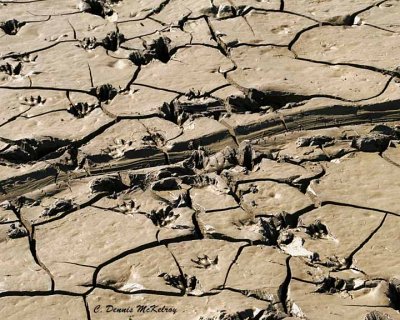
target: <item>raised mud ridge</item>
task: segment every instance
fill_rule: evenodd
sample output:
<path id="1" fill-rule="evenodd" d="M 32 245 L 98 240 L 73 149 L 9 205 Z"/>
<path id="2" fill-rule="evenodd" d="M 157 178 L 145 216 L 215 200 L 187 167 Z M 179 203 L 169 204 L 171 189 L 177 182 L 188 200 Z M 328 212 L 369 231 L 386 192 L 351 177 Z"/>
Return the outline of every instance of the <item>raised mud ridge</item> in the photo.
<path id="1" fill-rule="evenodd" d="M 400 209 L 400 69 L 399 38 L 400 0 L 311 1 L 307 0 L 78 0 L 0 0 L 0 319 L 75 319 L 290 320 L 400 320 L 400 255 L 399 251 Z"/>

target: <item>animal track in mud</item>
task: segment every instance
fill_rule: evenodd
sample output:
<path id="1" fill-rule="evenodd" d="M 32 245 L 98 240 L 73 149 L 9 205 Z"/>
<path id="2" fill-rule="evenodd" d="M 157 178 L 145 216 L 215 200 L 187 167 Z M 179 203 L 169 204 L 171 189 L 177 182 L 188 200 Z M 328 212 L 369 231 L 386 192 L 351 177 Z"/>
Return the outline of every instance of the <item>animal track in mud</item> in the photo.
<path id="1" fill-rule="evenodd" d="M 0 72 L 2 72 L 10 76 L 13 76 L 20 75 L 22 70 L 22 64 L 23 63 L 19 62 L 15 64 L 11 64 L 7 62 L 4 64 L 0 65 Z"/>
<path id="2" fill-rule="evenodd" d="M 125 38 L 123 34 L 119 33 L 118 29 L 117 31 L 113 31 L 107 34 L 105 38 L 103 40 L 102 38 L 101 45 L 107 50 L 114 51 L 118 50 L 119 47 L 121 43 L 125 42 Z M 88 42 L 89 46 L 91 46 L 91 41 Z"/>
<path id="3" fill-rule="evenodd" d="M 206 269 L 210 268 L 210 267 L 218 264 L 218 256 L 213 257 L 215 258 L 210 258 L 208 255 L 205 255 L 201 256 L 196 258 L 198 259 L 194 259 L 190 260 L 195 264 L 196 264 L 196 268 L 201 268 Z"/>
<path id="4" fill-rule="evenodd" d="M 20 98 L 21 102 L 19 102 L 23 105 L 27 105 L 31 107 L 39 105 L 41 105 L 45 104 L 46 101 L 47 100 L 39 95 L 37 97 L 33 96 Z"/>
<path id="5" fill-rule="evenodd" d="M 167 37 L 160 37 L 148 42 L 144 42 L 144 49 L 140 50 L 141 49 L 135 49 L 131 52 L 129 56 L 129 60 L 133 62 L 136 66 L 140 66 L 149 64 L 152 60 L 156 59 L 164 63 L 166 63 L 170 60 L 171 56 L 171 51 L 172 49 L 170 45 L 172 41 Z"/>
<path id="6" fill-rule="evenodd" d="M 114 12 L 112 8 L 111 9 L 111 4 L 118 1 L 108 0 L 80 0 L 77 6 L 79 10 L 93 14 L 104 18 L 107 16 L 111 16 Z"/>
<path id="7" fill-rule="evenodd" d="M 8 237 L 11 239 L 15 239 L 24 237 L 28 236 L 28 233 L 24 226 L 20 223 L 12 223 L 9 228 L 7 232 Z"/>
<path id="8" fill-rule="evenodd" d="M 150 218 L 154 225 L 161 227 L 165 226 L 173 221 L 177 218 L 177 216 L 174 212 L 172 207 L 168 206 L 167 207 L 158 209 L 157 210 L 153 210 L 149 213 L 145 215 L 149 218 Z"/>
<path id="9" fill-rule="evenodd" d="M 101 85 L 92 89 L 91 88 L 91 93 L 95 96 L 97 97 L 100 102 L 107 102 L 111 100 L 117 95 L 118 91 L 110 84 L 104 84 L 102 85 Z"/>
<path id="10" fill-rule="evenodd" d="M 6 34 L 11 35 L 16 35 L 21 28 L 22 27 L 26 24 L 25 22 L 21 22 L 15 19 L 11 19 L 0 23 L 0 29 L 2 29 Z"/>
<path id="11" fill-rule="evenodd" d="M 158 276 L 163 278 L 167 285 L 169 285 L 182 291 L 183 292 L 188 292 L 188 293 L 192 291 L 196 288 L 198 281 L 195 276 L 188 276 L 187 274 L 181 275 L 171 275 L 166 273 L 162 273 Z"/>
<path id="12" fill-rule="evenodd" d="M 81 40 L 80 40 L 78 45 L 77 46 L 81 47 L 86 50 L 92 50 L 96 48 L 99 44 L 99 43 L 96 38 L 97 37 L 85 37 Z"/>
<path id="13" fill-rule="evenodd" d="M 98 106 L 94 104 L 90 104 L 86 102 L 78 102 L 80 103 L 72 104 L 71 104 L 67 111 L 75 117 L 78 118 L 82 118 L 89 114 L 92 111 L 98 107 Z"/>
<path id="14" fill-rule="evenodd" d="M 315 222 L 311 224 L 306 227 L 306 233 L 310 235 L 311 237 L 316 238 L 321 238 L 327 236 L 329 233 L 327 226 L 323 224 L 320 220 L 316 220 Z"/>

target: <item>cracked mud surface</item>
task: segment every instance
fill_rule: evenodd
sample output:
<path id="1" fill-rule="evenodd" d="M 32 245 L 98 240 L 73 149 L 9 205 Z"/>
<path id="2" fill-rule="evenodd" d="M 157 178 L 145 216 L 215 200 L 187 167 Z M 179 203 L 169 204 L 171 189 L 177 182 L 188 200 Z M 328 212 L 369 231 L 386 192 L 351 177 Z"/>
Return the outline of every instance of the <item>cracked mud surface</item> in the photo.
<path id="1" fill-rule="evenodd" d="M 196 1 L 170 0 L 0 0 L 0 275 L 0 319 L 106 319 L 281 320 L 400 320 L 400 203 L 400 108 L 399 0 L 200 0 Z"/>

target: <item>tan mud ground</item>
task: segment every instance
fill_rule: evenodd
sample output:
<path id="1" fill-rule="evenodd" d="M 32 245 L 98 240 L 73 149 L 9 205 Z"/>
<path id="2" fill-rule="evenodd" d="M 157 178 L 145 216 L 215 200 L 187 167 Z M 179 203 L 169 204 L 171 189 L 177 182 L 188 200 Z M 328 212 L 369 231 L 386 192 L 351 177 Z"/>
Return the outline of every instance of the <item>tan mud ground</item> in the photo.
<path id="1" fill-rule="evenodd" d="M 141 319 L 184 320 L 280 320 L 284 319 L 333 320 L 400 320 L 400 0 L 67 0 L 0 0 L 0 319 L 125 320 Z"/>

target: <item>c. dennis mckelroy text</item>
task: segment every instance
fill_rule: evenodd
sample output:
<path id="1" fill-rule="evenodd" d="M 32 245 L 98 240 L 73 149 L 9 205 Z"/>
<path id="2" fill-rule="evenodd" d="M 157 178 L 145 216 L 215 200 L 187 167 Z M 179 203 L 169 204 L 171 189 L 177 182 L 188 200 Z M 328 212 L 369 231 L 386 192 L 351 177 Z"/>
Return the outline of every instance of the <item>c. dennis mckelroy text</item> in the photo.
<path id="1" fill-rule="evenodd" d="M 170 313 L 175 314 L 177 313 L 177 309 L 173 307 L 169 306 L 162 305 L 158 305 L 152 304 L 154 305 L 143 305 L 129 306 L 119 307 L 121 306 L 108 305 L 104 306 L 98 305 L 94 308 L 94 313 L 100 313 L 104 312 L 109 313 L 124 313 L 131 314 L 136 312 L 137 313 Z"/>

